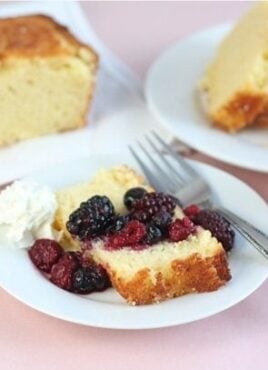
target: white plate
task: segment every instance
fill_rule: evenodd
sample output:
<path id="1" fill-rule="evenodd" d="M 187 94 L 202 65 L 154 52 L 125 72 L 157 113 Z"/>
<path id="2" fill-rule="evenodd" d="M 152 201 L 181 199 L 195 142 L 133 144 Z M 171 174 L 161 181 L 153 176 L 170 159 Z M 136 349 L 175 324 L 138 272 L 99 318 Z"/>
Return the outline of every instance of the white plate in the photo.
<path id="1" fill-rule="evenodd" d="M 167 126 L 177 137 L 192 147 L 206 154 L 223 161 L 249 169 L 268 172 L 268 129 L 247 129 L 238 134 L 232 135 L 213 127 L 209 124 L 198 103 L 196 87 L 207 65 L 212 59 L 220 42 L 230 29 L 231 25 L 221 25 L 193 35 L 164 52 L 149 70 L 145 89 L 149 106 L 157 119 Z"/>
<path id="2" fill-rule="evenodd" d="M 100 293 L 96 293 L 86 296 L 80 296 L 69 293 L 58 288 L 45 279 L 33 266 L 25 250 L 10 250 L 1 245 L 0 250 L 0 285 L 12 295 L 26 304 L 42 312 L 58 318 L 77 323 L 104 328 L 137 329 L 165 327 L 189 322 L 210 316 L 223 310 L 239 302 L 245 298 L 260 286 L 268 276 L 268 262 L 261 256 L 245 241 L 237 237 L 236 245 L 230 256 L 230 266 L 233 278 L 226 286 L 213 293 L 192 294 L 166 301 L 159 304 L 135 307 L 128 306 L 124 301 L 113 289 Z M 212 167 L 194 162 L 194 166 L 207 180 L 215 188 L 215 192 L 222 204 L 252 222 L 260 228 L 267 231 L 268 227 L 268 209 L 264 201 L 249 187 L 234 177 Z M 71 163 L 66 163 L 58 167 L 52 167 L 34 174 L 30 177 L 55 189 L 92 177 L 99 168 L 105 168 L 122 163 L 122 159 L 134 168 L 139 168 L 126 152 L 111 156 L 97 156 Z"/>

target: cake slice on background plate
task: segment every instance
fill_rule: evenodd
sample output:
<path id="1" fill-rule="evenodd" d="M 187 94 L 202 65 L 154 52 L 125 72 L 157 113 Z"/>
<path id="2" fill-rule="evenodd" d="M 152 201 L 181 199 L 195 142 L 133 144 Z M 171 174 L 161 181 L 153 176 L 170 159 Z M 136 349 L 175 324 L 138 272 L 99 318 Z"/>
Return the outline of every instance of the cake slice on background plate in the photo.
<path id="1" fill-rule="evenodd" d="M 268 3 L 264 1 L 256 5 L 245 15 L 240 19 L 233 29 L 220 45 L 214 59 L 209 66 L 199 86 L 206 111 L 211 122 L 215 125 L 229 132 L 236 132 L 250 125 L 268 126 L 268 21 Z"/>
<path id="2" fill-rule="evenodd" d="M 80 42 L 64 27 L 46 15 L 31 15 L 19 17 L 0 19 L 0 113 L 1 117 L 0 126 L 0 147 L 22 140 L 44 135 L 83 127 L 87 120 L 87 114 L 93 95 L 96 79 L 96 72 L 98 64 L 98 56 L 90 47 Z"/>

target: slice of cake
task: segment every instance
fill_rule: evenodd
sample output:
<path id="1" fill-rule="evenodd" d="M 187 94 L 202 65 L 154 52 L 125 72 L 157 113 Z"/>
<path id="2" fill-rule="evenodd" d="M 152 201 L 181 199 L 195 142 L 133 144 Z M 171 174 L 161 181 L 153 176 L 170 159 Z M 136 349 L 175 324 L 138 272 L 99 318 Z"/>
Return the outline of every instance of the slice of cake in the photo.
<path id="1" fill-rule="evenodd" d="M 121 166 L 117 166 L 109 170 L 100 170 L 91 181 L 81 183 L 68 187 L 57 192 L 56 195 L 58 206 L 56 213 L 54 224 L 55 229 L 63 232 L 63 236 L 62 240 L 66 248 L 76 249 L 80 247 L 76 240 L 72 238 L 66 227 L 67 222 L 71 213 L 77 209 L 80 205 L 83 202 L 97 194 L 102 195 L 106 195 L 113 203 L 117 212 L 122 213 L 126 212 L 122 196 L 128 189 L 139 186 L 148 190 L 152 189 L 145 181 L 145 179 L 127 166 L 123 165 Z"/>
<path id="2" fill-rule="evenodd" d="M 21 140 L 52 133 L 75 129 L 84 126 L 86 122 L 87 112 L 92 99 L 96 78 L 96 71 L 98 63 L 98 58 L 95 52 L 88 46 L 79 41 L 65 28 L 47 16 L 41 15 L 32 15 L 13 18 L 0 19 L 0 112 L 1 116 L 0 127 L 0 146 L 7 145 Z"/>
<path id="3" fill-rule="evenodd" d="M 234 28 L 221 44 L 214 59 L 210 65 L 200 85 L 201 93 L 204 94 L 205 106 L 209 119 L 217 126 L 229 132 L 235 132 L 242 129 L 247 126 L 255 124 L 266 126 L 268 125 L 268 24 L 268 3 L 265 1 L 256 5 L 244 16 L 240 20 Z"/>
<path id="4" fill-rule="evenodd" d="M 64 232 L 65 243 L 71 243 L 82 248 L 84 259 L 93 260 L 104 268 L 107 272 L 114 288 L 131 304 L 146 304 L 160 301 L 192 292 L 208 292 L 218 289 L 230 279 L 230 274 L 225 250 L 220 242 L 207 230 L 193 222 L 194 212 L 186 216 L 178 204 L 178 200 L 167 194 L 153 192 L 152 188 L 145 183 L 144 179 L 126 166 L 120 166 L 107 170 L 100 171 L 91 182 L 78 184 L 58 192 L 57 197 L 59 206 L 56 215 L 54 226 Z M 200 212 L 196 206 L 196 212 Z"/>
<path id="5" fill-rule="evenodd" d="M 132 246 L 125 246 L 118 250 L 111 250 L 105 246 L 104 242 L 100 240 L 93 243 L 92 248 L 89 253 L 97 263 L 101 264 L 107 271 L 113 286 L 127 301 L 128 303 L 136 305 L 152 303 L 194 292 L 208 292 L 216 290 L 223 285 L 230 279 L 230 274 L 227 261 L 226 254 L 221 244 L 211 235 L 210 231 L 199 228 L 195 234 L 190 235 L 187 239 L 177 242 L 161 241 L 146 248 L 138 250 Z"/>

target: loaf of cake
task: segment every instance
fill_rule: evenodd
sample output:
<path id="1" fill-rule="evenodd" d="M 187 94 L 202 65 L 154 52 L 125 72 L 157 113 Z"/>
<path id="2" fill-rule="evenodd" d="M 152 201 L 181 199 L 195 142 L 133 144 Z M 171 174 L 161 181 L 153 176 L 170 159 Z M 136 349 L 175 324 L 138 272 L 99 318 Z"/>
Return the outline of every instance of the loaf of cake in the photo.
<path id="1" fill-rule="evenodd" d="M 96 72 L 98 64 L 98 57 L 94 50 L 79 41 L 64 27 L 46 15 L 30 15 L 20 17 L 0 19 L 0 146 L 4 146 L 18 141 L 52 133 L 75 129 L 84 126 L 87 120 L 87 114 L 93 95 L 96 78 Z"/>
<path id="2" fill-rule="evenodd" d="M 208 292 L 216 290 L 227 282 L 231 277 L 228 265 L 226 253 L 221 243 L 207 230 L 200 226 L 194 227 L 179 206 L 175 205 L 173 217 L 177 219 L 177 223 L 182 223 L 182 231 L 187 233 L 181 241 L 161 240 L 155 242 L 151 239 L 148 245 L 132 241 L 141 232 L 136 228 L 148 228 L 151 224 L 142 224 L 135 219 L 136 215 L 132 212 L 133 220 L 124 219 L 128 232 L 118 228 L 118 223 L 114 223 L 119 232 L 103 230 L 104 234 L 88 240 L 83 240 L 75 235 L 69 233 L 70 227 L 77 232 L 87 225 L 101 226 L 105 217 L 114 213 L 116 218 L 118 214 L 128 217 L 126 206 L 126 191 L 135 188 L 134 192 L 141 189 L 146 192 L 148 199 L 152 197 L 154 202 L 147 200 L 154 208 L 160 206 L 155 202 L 160 199 L 161 208 L 168 211 L 170 203 L 175 202 L 172 197 L 154 192 L 152 188 L 145 182 L 144 178 L 126 166 L 120 166 L 107 170 L 101 170 L 91 181 L 79 184 L 60 190 L 57 194 L 58 208 L 53 226 L 64 233 L 64 245 L 68 248 L 68 244 L 83 251 L 84 258 L 92 259 L 106 270 L 113 286 L 122 297 L 130 304 L 136 305 L 153 303 L 192 292 Z M 106 196 L 112 202 L 108 208 Z M 93 198 L 95 202 L 95 209 L 93 205 Z M 130 239 L 132 244 L 127 244 Z"/>
<path id="3" fill-rule="evenodd" d="M 229 132 L 236 132 L 248 126 L 256 124 L 257 125 L 268 126 L 268 24 L 268 3 L 264 1 L 254 6 L 247 14 L 243 16 L 224 40 L 221 44 L 214 59 L 210 64 L 200 85 L 202 100 L 205 101 L 205 109 L 211 122 L 215 125 Z"/>

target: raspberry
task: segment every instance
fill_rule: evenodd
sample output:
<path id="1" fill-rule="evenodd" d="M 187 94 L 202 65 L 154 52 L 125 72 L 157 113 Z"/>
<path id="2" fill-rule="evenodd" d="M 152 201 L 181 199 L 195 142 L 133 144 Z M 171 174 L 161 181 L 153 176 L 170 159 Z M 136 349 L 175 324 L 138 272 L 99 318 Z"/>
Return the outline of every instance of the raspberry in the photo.
<path id="1" fill-rule="evenodd" d="M 72 291 L 72 281 L 74 272 L 78 269 L 79 265 L 79 261 L 75 253 L 71 252 L 69 252 L 59 259 L 59 261 L 55 264 L 53 266 L 51 270 L 51 275 L 50 279 L 54 284 L 63 289 Z"/>
<path id="2" fill-rule="evenodd" d="M 161 193 L 157 193 L 148 193 L 141 199 L 135 202 L 133 206 L 133 218 L 137 219 L 142 222 L 146 222 L 150 221 L 153 216 L 159 212 L 167 212 L 173 215 L 175 207 L 176 207 L 177 201 L 173 196 L 167 194 Z"/>
<path id="3" fill-rule="evenodd" d="M 125 235 L 121 234 L 116 234 L 108 239 L 107 245 L 106 245 L 108 249 L 119 249 L 127 245 L 126 243 L 126 239 Z"/>
<path id="4" fill-rule="evenodd" d="M 178 242 L 187 239 L 189 235 L 193 233 L 195 231 L 195 227 L 191 220 L 187 217 L 185 217 L 181 220 L 177 219 L 170 225 L 169 230 L 169 237 L 171 241 Z"/>
<path id="5" fill-rule="evenodd" d="M 198 206 L 194 204 L 188 206 L 183 210 L 186 216 L 191 217 L 192 217 L 196 215 L 200 212 L 200 210 L 199 206 Z"/>
<path id="6" fill-rule="evenodd" d="M 144 188 L 138 187 L 134 187 L 136 188 L 132 188 L 127 191 L 124 196 L 124 203 L 127 209 L 130 210 L 132 209 L 135 204 L 138 200 L 142 199 L 147 192 Z"/>
<path id="7" fill-rule="evenodd" d="M 194 222 L 199 225 L 206 229 L 210 230 L 213 236 L 217 238 L 219 242 L 221 242 L 225 250 L 228 251 L 232 249 L 234 242 L 235 234 L 229 222 L 226 220 L 219 214 L 215 211 L 209 210 L 201 210 L 193 219 Z"/>
<path id="8" fill-rule="evenodd" d="M 72 284 L 72 291 L 79 294 L 87 294 L 91 293 L 95 291 L 102 291 L 111 286 L 109 278 L 105 270 L 101 266 L 95 265 L 91 265 L 91 266 L 79 268 L 73 275 Z"/>
<path id="9" fill-rule="evenodd" d="M 131 221 L 126 225 L 122 231 L 126 236 L 127 240 L 127 243 L 132 244 L 134 244 L 139 242 L 142 240 L 146 233 L 146 229 L 145 225 L 144 225 L 138 221 L 132 220 L 134 221 Z"/>
<path id="10" fill-rule="evenodd" d="M 115 214 L 114 206 L 109 199 L 105 196 L 99 196 L 97 195 L 80 204 L 80 207 L 71 214 L 67 223 L 66 226 L 69 232 L 73 235 L 78 237 L 82 241 L 90 239 L 105 233 L 106 229 L 114 222 Z"/>
<path id="11" fill-rule="evenodd" d="M 34 265 L 40 270 L 46 272 L 50 272 L 50 271 L 52 267 L 59 259 L 62 255 L 63 251 L 61 247 L 56 241 L 48 239 L 37 239 L 29 251 L 29 255 Z"/>
<path id="12" fill-rule="evenodd" d="M 136 220 L 132 220 L 118 233 L 108 238 L 108 248 L 112 249 L 116 249 L 121 248 L 125 246 L 129 246 L 138 243 L 143 239 L 146 234 L 146 229 L 145 225 L 140 222 Z"/>

